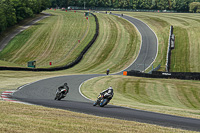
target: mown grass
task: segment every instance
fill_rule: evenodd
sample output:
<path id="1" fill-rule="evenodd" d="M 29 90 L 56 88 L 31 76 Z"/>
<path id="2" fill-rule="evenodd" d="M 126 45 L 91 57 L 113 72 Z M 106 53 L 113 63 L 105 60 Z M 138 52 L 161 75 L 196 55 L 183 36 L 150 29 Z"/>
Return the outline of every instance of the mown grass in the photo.
<path id="1" fill-rule="evenodd" d="M 158 56 L 154 64 L 154 67 L 161 63 L 161 71 L 165 71 L 165 67 L 167 50 L 170 24 L 174 26 L 174 33 L 176 38 L 175 41 L 175 48 L 172 52 L 171 69 L 172 72 L 199 72 L 200 70 L 200 57 L 199 53 L 200 49 L 200 37 L 199 39 L 200 33 L 200 26 L 199 28 L 200 20 L 200 15 L 198 14 L 180 13 L 152 13 L 144 12 L 146 13 L 136 12 L 122 12 L 126 15 L 132 16 L 141 20 L 148 24 L 155 32 L 158 38 L 159 44 L 159 49 Z"/>
<path id="2" fill-rule="evenodd" d="M 108 15 L 102 14 L 96 14 L 99 19 L 100 27 L 100 31 L 98 39 L 90 49 L 83 59 L 79 64 L 72 68 L 64 71 L 52 72 L 43 72 L 39 73 L 35 72 L 23 72 L 1 71 L 0 74 L 0 79 L 3 84 L 0 85 L 0 89 L 16 89 L 16 85 L 18 87 L 29 82 L 32 82 L 43 78 L 47 78 L 51 76 L 54 76 L 70 74 L 91 73 L 104 73 L 108 68 L 112 68 L 110 72 L 116 72 L 121 70 L 129 65 L 136 57 L 139 51 L 140 43 L 140 38 L 135 28 L 128 22 L 120 18 Z M 108 46 L 112 43 L 112 47 Z M 114 35 L 110 34 L 111 31 L 115 31 L 111 33 Z M 106 52 L 110 52 L 109 54 Z M 2 61 L 2 63 L 6 63 Z M 98 61 L 101 60 L 101 62 Z"/>
<path id="3" fill-rule="evenodd" d="M 70 70 L 75 72 L 82 73 L 105 73 L 108 68 L 109 68 L 112 73 L 120 71 L 124 69 L 130 65 L 135 59 L 137 56 L 139 52 L 140 44 L 140 39 L 139 34 L 132 24 L 125 20 L 111 15 L 101 14 L 96 13 L 96 14 L 99 19 L 100 27 L 99 36 L 96 41 L 85 56 L 84 57 L 82 61 L 76 66 Z"/>
<path id="4" fill-rule="evenodd" d="M 111 72 L 117 72 L 128 66 L 135 58 L 139 52 L 140 44 L 140 38 L 135 28 L 131 24 L 124 20 L 113 16 L 102 14 L 95 14 L 98 16 L 100 23 L 100 34 L 97 40 L 79 64 L 73 68 L 64 71 L 54 72 L 24 72 L 0 71 L 0 77 L 1 85 L 0 83 L 1 92 L 5 90 L 15 89 L 22 85 L 42 79 L 56 76 L 89 73 L 105 73 L 107 68 L 111 68 Z M 86 82 L 83 86 L 84 94 L 96 100 L 97 95 L 104 89 L 111 85 L 114 87 L 115 95 L 111 103 L 114 104 L 117 100 L 117 104 L 130 107 L 164 113 L 199 118 L 199 106 L 197 101 L 199 96 L 198 89 L 199 83 L 194 81 L 164 80 L 148 79 L 116 76 L 109 76 L 102 78 L 96 78 L 93 80 Z M 97 117 L 89 115 L 75 113 L 56 109 L 52 109 L 36 106 L 29 106 L 20 104 L 4 102 L 0 102 L 1 106 L 0 111 L 4 113 L 0 114 L 1 120 L 0 124 L 1 132 L 12 132 L 16 131 L 21 132 L 52 132 L 50 131 L 59 132 L 67 132 L 65 131 L 74 132 L 120 132 L 190 132 L 183 130 L 168 128 L 152 125 L 139 123 L 106 118 Z M 153 23 L 160 21 L 160 25 L 162 26 L 162 20 L 155 18 Z M 111 128 L 101 128 L 107 126 L 107 122 L 112 124 Z M 95 91 L 91 95 L 87 95 L 88 92 Z M 122 102 L 118 102 L 118 98 L 121 98 Z M 175 82 L 181 84 L 175 86 Z M 192 93 L 195 98 L 191 99 Z M 182 103 L 176 102 L 177 100 L 182 101 Z M 177 92 L 179 88 L 180 97 Z M 106 54 L 109 50 L 110 54 Z M 85 88 L 91 89 L 87 91 Z M 169 25 L 166 23 L 163 25 Z M 113 42 L 116 44 L 113 46 Z"/>
<path id="5" fill-rule="evenodd" d="M 179 129 L 169 128 L 158 126 L 150 124 L 145 124 L 131 121 L 117 120 L 118 119 L 100 117 L 84 114 L 67 111 L 63 110 L 47 108 L 38 106 L 33 106 L 0 101 L 0 107 L 1 105 L 0 112 L 1 110 L 0 117 L 0 133 L 17 132 L 23 133 L 32 132 L 37 133 L 41 132 L 45 133 L 58 132 L 60 133 L 65 132 L 70 132 L 74 133 L 77 132 L 81 133 L 85 132 L 90 133 L 98 132 L 101 133 L 103 132 L 108 133 L 113 132 L 111 133 L 140 132 L 146 132 L 150 133 L 161 132 L 193 132 Z M 109 127 L 107 126 L 109 122 Z"/>
<path id="6" fill-rule="evenodd" d="M 175 50 L 172 51 L 171 62 L 172 62 L 171 69 L 172 70 L 175 72 L 190 72 L 190 65 L 189 61 L 190 57 L 190 52 L 191 52 L 190 50 L 188 33 L 186 29 L 179 27 L 175 27 L 174 29 L 174 33 L 176 36 L 176 44 L 182 44 L 180 45 L 176 45 L 176 46 Z M 185 36 L 184 37 L 184 38 L 181 37 Z M 180 65 L 181 64 L 183 65 Z"/>
<path id="7" fill-rule="evenodd" d="M 100 77 L 92 79 L 84 83 L 81 89 L 82 93 L 92 100 L 96 100 L 96 98 L 100 92 L 107 88 L 111 85 L 114 90 L 114 96 L 111 102 L 111 104 L 129 107 L 138 109 L 151 111 L 182 116 L 196 118 L 200 119 L 200 87 L 199 89 L 200 83 L 197 81 L 185 81 L 181 80 L 153 79 L 132 77 L 116 76 L 107 76 L 105 77 Z"/>
<path id="8" fill-rule="evenodd" d="M 37 23 L 33 26 L 24 31 L 20 34 L 15 37 L 0 54 L 0 58 L 9 62 L 12 62 L 22 66 L 26 66 L 28 61 L 36 60 L 37 64 L 37 67 L 49 67 L 49 62 L 53 62 L 53 66 L 57 66 L 69 63 L 73 61 L 80 53 L 83 49 L 93 37 L 95 33 L 96 26 L 93 15 L 92 17 L 91 15 L 87 21 L 83 13 L 79 13 L 59 11 L 45 11 L 52 14 L 52 16 L 41 21 Z M 78 40 L 81 40 L 81 43 L 78 43 Z"/>
<path id="9" fill-rule="evenodd" d="M 0 41 L 1 41 L 8 35 L 13 31 L 15 31 L 18 27 L 23 26 L 36 19 L 43 16 L 42 12 L 41 14 L 34 15 L 33 17 L 29 18 L 26 19 L 15 25 L 8 28 L 3 32 L 0 34 Z"/>

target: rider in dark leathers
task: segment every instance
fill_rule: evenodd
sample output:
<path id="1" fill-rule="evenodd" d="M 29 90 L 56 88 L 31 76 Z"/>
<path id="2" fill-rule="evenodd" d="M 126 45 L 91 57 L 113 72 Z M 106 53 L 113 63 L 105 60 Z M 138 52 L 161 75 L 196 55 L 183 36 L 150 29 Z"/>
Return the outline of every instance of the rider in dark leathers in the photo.
<path id="1" fill-rule="evenodd" d="M 58 88 L 59 93 L 62 89 L 66 89 L 68 94 L 69 90 L 69 88 L 67 83 L 63 83 L 65 84 L 59 87 Z"/>
<path id="2" fill-rule="evenodd" d="M 101 94 L 103 94 L 105 98 L 108 98 L 110 102 L 111 98 L 112 100 L 113 95 L 114 95 L 112 86 L 109 87 L 109 88 L 101 92 Z"/>
<path id="3" fill-rule="evenodd" d="M 63 83 L 65 84 L 59 87 L 58 88 L 56 92 L 56 94 L 57 96 L 58 92 L 59 94 L 62 89 L 66 89 L 66 95 L 69 91 L 69 88 L 67 83 Z M 55 96 L 55 101 L 56 99 L 56 98 Z"/>

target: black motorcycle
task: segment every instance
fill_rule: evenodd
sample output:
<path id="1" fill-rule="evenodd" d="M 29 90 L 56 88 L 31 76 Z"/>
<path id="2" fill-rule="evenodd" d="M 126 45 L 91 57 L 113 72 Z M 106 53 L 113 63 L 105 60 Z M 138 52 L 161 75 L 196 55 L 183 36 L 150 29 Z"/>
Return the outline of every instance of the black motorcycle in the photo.
<path id="1" fill-rule="evenodd" d="M 103 107 L 109 103 L 112 98 L 112 96 L 105 97 L 104 94 L 101 93 L 97 98 L 98 99 L 94 102 L 93 106 L 100 105 L 98 106 Z"/>
<path id="2" fill-rule="evenodd" d="M 56 94 L 56 96 L 54 100 L 60 100 L 65 97 L 66 97 L 67 93 L 67 90 L 65 89 L 60 90 L 62 91 L 57 91 Z"/>

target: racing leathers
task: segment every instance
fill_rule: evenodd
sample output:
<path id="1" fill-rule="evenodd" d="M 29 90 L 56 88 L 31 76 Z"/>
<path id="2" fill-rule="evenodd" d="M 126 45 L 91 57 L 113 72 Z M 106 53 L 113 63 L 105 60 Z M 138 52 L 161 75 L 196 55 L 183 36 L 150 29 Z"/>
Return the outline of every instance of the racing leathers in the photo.
<path id="1" fill-rule="evenodd" d="M 109 98 L 107 99 L 111 100 L 114 94 L 113 92 L 113 88 L 110 86 L 109 88 L 101 92 L 101 94 L 103 94 L 105 98 Z"/>
<path id="2" fill-rule="evenodd" d="M 58 88 L 57 92 L 55 93 L 59 93 L 62 89 L 66 89 L 66 95 L 69 91 L 69 88 L 66 82 L 65 84 L 59 87 Z"/>

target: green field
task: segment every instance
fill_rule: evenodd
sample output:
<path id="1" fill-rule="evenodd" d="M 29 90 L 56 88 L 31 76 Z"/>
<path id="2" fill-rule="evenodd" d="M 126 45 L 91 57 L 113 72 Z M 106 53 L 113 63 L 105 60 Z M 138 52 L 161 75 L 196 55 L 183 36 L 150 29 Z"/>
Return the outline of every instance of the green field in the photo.
<path id="1" fill-rule="evenodd" d="M 99 35 L 99 36 L 96 41 L 80 63 L 69 71 L 71 71 L 79 73 L 105 73 L 108 68 L 109 68 L 111 72 L 117 72 L 122 70 L 129 66 L 129 64 L 130 64 L 134 61 L 138 54 L 140 46 L 140 39 L 139 34 L 132 24 L 120 18 L 108 15 L 102 14 L 96 14 L 99 19 L 100 28 Z"/>
<path id="2" fill-rule="evenodd" d="M 153 13 L 145 12 L 147 13 L 137 12 L 122 12 L 126 15 L 128 15 L 139 19 L 143 21 L 151 27 L 156 34 L 158 38 L 159 44 L 159 51 L 158 56 L 154 64 L 154 66 L 161 64 L 161 69 L 159 70 L 165 71 L 165 67 L 166 59 L 167 49 L 169 34 L 169 30 L 171 25 L 175 26 L 174 27 L 175 41 L 175 48 L 172 52 L 171 59 L 171 71 L 174 72 L 200 72 L 200 53 L 199 55 L 200 47 L 200 31 L 200 16 L 199 14 L 183 13 Z"/>
<path id="3" fill-rule="evenodd" d="M 103 133 L 101 132 L 108 133 L 121 133 L 134 132 L 138 133 L 145 132 L 151 133 L 160 132 L 170 132 L 192 133 L 192 131 L 188 131 L 179 129 L 169 128 L 158 126 L 150 124 L 139 123 L 137 122 L 120 120 L 112 118 L 99 117 L 85 114 L 72 112 L 63 110 L 47 108 L 39 106 L 32 106 L 28 105 L 18 104 L 7 102 L 0 102 L 1 110 L 0 117 L 0 133 L 25 133 L 29 132 L 40 133 L 64 133 L 68 132 L 73 133 L 86 133 L 84 132 L 91 133 Z M 109 122 L 109 128 L 107 127 Z"/>
<path id="4" fill-rule="evenodd" d="M 48 10 L 47 13 L 51 13 L 52 16 L 41 21 L 21 33 L 14 38 L 0 54 L 0 59 L 5 61 L 14 63 L 20 66 L 26 66 L 28 61 L 32 61 L 35 60 L 37 64 L 37 67 L 50 67 L 48 62 L 52 62 L 54 66 L 58 66 L 67 64 L 75 60 L 79 54 L 93 37 L 95 33 L 96 25 L 94 17 L 92 16 L 89 17 L 89 20 L 86 20 L 83 12 L 79 13 L 59 11 L 52 11 Z M 82 41 L 79 44 L 78 40 Z"/>
<path id="5" fill-rule="evenodd" d="M 105 77 L 101 77 L 95 78 L 84 83 L 82 87 L 82 93 L 92 100 L 96 100 L 96 98 L 99 94 L 101 92 L 107 88 L 111 85 L 114 90 L 114 96 L 111 102 L 111 104 L 128 107 L 142 110 L 146 110 L 150 111 L 176 115 L 187 117 L 191 117 L 200 119 L 200 81 L 189 81 L 165 79 L 150 79 L 146 78 L 146 79 L 142 78 L 126 76 L 107 76 Z"/>
<path id="6" fill-rule="evenodd" d="M 88 97 L 95 100 L 100 91 L 111 85 L 113 86 L 115 95 L 110 104 L 126 106 L 139 109 L 195 118 L 200 118 L 200 113 L 199 109 L 200 105 L 199 81 L 170 80 L 164 79 L 153 79 L 132 77 L 120 76 L 107 76 L 92 79 L 83 84 L 82 88 L 82 92 Z M 112 73 L 120 71 L 127 67 L 137 56 L 139 51 L 141 39 L 137 31 L 132 24 L 118 17 L 96 13 L 100 24 L 100 31 L 99 36 L 93 46 L 92 46 L 79 64 L 72 68 L 64 71 L 52 72 L 24 72 L 0 71 L 0 92 L 7 90 L 13 90 L 22 85 L 42 79 L 57 76 L 77 74 L 100 73 L 105 73 L 106 69 L 110 69 Z M 0 116 L 1 120 L 0 125 L 0 132 L 67 132 L 65 131 L 74 132 L 145 132 L 188 132 L 190 131 L 168 128 L 147 124 L 99 117 L 55 109 L 46 108 L 38 106 L 31 106 L 20 104 L 0 101 L 1 106 L 0 111 Z M 189 38 L 193 38 L 194 40 L 189 39 L 191 44 L 194 44 L 193 52 L 188 53 L 188 57 L 192 53 L 195 57 L 199 56 L 197 49 L 199 41 L 199 38 L 195 35 L 199 27 L 193 23 L 200 19 L 197 14 L 169 14 L 147 13 L 129 13 L 130 16 L 134 16 L 142 20 L 150 26 L 155 31 L 158 36 L 159 44 L 159 54 L 155 64 L 162 64 L 162 70 L 165 63 L 166 51 L 170 25 L 174 23 L 175 29 L 175 34 L 178 34 L 182 39 L 177 39 L 176 49 L 180 45 L 178 42 L 184 39 L 181 35 L 185 32 L 179 34 L 177 27 L 186 28 L 190 27 L 191 29 Z M 59 11 L 52 11 L 53 16 L 39 22 L 44 24 L 39 24 L 35 25 L 24 32 L 35 30 L 39 35 L 42 30 L 52 31 L 53 27 L 49 28 L 45 27 L 50 23 L 60 20 L 68 13 Z M 10 57 L 6 59 L 1 58 L 0 64 L 11 66 L 20 65 L 25 66 L 25 64 L 16 62 Z M 76 37 L 68 36 L 63 37 L 59 35 L 52 35 L 45 40 L 52 43 L 52 45 L 62 38 L 69 40 Z M 67 25 L 72 24 L 76 25 L 74 21 L 80 14 L 71 12 L 67 18 L 71 18 Z M 90 37 L 89 33 L 92 29 L 93 17 L 89 18 L 90 24 L 85 24 L 91 28 L 85 38 Z M 49 60 L 41 58 L 41 67 L 47 67 Z M 62 56 L 55 55 L 51 56 L 55 61 L 60 60 Z M 102 129 L 108 122 L 112 124 L 111 128 L 106 128 Z M 26 63 L 22 57 L 15 59 Z M 46 52 L 45 56 L 53 54 L 55 52 Z M 189 66 L 187 65 L 187 70 L 191 71 L 191 61 Z M 49 43 L 49 47 L 46 47 L 46 51 L 52 47 Z M 94 92 L 91 96 L 87 93 L 92 91 Z M 72 27 L 71 32 L 78 28 Z M 81 33 L 87 32 L 87 27 Z M 38 47 L 38 53 L 43 51 Z M 194 71 L 200 71 L 196 67 Z M 22 51 L 19 55 L 23 55 L 23 48 Z M 42 60 L 47 63 L 43 65 Z M 16 37 L 23 37 L 23 34 Z M 17 41 L 24 41 L 22 38 Z M 37 42 L 34 37 L 30 37 Z M 198 59 L 193 65 L 198 63 Z M 84 23 L 85 18 L 82 15 Z M 30 51 L 24 51 L 26 54 Z M 170 17 L 175 18 L 173 21 Z M 59 28 L 59 23 L 56 24 Z M 32 33 L 37 37 L 37 34 Z M 57 18 L 53 20 L 50 18 Z M 42 27 L 36 27 L 42 25 Z M 54 38 L 58 40 L 56 42 Z M 57 63 L 61 65 L 62 63 Z"/>

